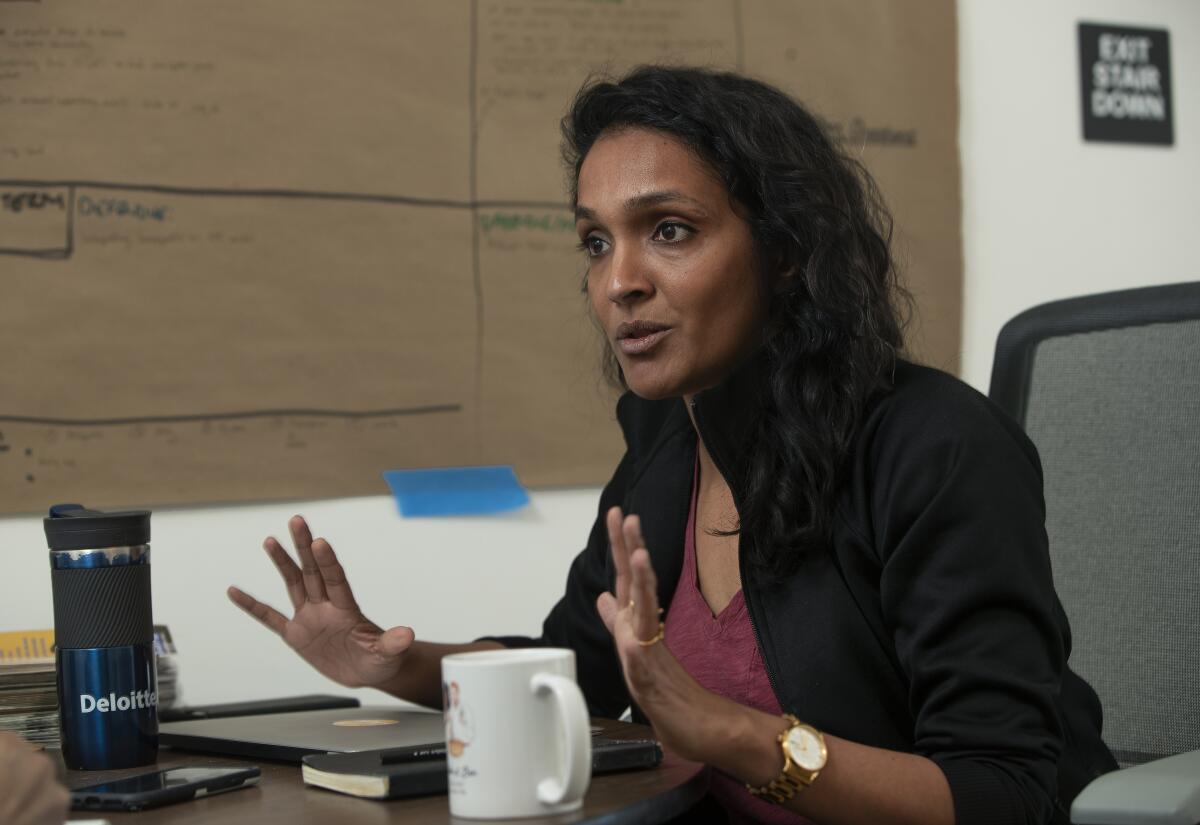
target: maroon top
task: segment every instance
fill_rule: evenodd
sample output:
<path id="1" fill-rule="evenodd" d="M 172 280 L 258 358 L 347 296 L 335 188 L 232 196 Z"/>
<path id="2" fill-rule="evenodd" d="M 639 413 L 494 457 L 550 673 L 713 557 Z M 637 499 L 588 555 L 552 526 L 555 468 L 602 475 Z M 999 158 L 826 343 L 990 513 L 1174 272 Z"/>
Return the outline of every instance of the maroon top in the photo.
<path id="1" fill-rule="evenodd" d="M 694 474 L 690 511 L 685 534 L 685 552 L 682 572 L 665 618 L 664 642 L 686 671 L 704 688 L 738 703 L 780 716 L 782 710 L 771 686 L 740 589 L 720 614 L 714 617 L 698 586 L 695 529 L 699 469 L 698 464 Z M 719 771 L 713 771 L 709 792 L 728 813 L 732 825 L 747 823 L 777 823 L 781 825 L 798 825 L 809 820 L 786 809 L 750 795 L 741 781 Z M 781 731 L 786 724 L 781 717 Z"/>

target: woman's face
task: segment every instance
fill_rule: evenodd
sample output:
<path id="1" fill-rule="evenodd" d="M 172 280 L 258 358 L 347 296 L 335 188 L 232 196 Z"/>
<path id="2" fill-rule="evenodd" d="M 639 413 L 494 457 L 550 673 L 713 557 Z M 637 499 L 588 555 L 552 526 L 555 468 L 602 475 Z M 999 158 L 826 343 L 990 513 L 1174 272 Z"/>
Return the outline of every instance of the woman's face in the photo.
<path id="1" fill-rule="evenodd" d="M 579 173 L 576 225 L 588 262 L 587 290 L 592 307 L 619 362 L 629 389 L 648 400 L 693 395 L 720 382 L 760 344 L 766 313 L 766 301 L 748 224 L 735 213 L 731 197 L 713 171 L 680 141 L 665 133 L 632 127 L 600 137 L 586 156 Z"/>

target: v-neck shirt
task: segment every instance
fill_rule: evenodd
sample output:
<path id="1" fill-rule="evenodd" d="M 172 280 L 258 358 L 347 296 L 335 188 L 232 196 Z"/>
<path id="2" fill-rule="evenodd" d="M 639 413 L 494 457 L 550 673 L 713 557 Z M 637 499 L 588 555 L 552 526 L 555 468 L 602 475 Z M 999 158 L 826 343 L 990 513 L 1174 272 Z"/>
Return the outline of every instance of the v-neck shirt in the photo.
<path id="1" fill-rule="evenodd" d="M 686 671 L 706 689 L 733 701 L 780 717 L 780 730 L 785 726 L 780 705 L 769 680 L 741 588 L 715 617 L 699 587 L 695 534 L 699 471 L 698 463 L 693 474 L 691 503 L 684 540 L 684 559 L 682 572 L 665 617 L 664 642 Z M 728 813 L 731 825 L 747 823 L 770 823 L 774 825 L 798 825 L 811 821 L 786 809 L 750 795 L 741 781 L 719 771 L 713 771 L 709 793 Z"/>

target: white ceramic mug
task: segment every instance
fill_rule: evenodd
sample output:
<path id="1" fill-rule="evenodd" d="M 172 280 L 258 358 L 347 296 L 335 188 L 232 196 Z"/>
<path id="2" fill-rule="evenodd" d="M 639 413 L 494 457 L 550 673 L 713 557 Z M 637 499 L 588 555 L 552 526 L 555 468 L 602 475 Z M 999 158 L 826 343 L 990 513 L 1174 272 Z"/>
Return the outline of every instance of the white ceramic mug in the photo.
<path id="1" fill-rule="evenodd" d="M 575 680 L 575 656 L 570 649 L 536 648 L 483 651 L 449 655 L 442 659 L 443 692 L 450 810 L 454 816 L 470 818 L 506 818 L 558 814 L 579 809 L 591 778 L 591 743 L 589 718 L 583 696 Z"/>

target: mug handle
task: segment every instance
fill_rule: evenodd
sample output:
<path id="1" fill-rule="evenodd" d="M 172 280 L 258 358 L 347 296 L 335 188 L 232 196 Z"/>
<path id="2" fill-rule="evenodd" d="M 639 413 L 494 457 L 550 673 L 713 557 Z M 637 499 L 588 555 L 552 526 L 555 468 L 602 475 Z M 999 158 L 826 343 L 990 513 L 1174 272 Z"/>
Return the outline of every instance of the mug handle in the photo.
<path id="1" fill-rule="evenodd" d="M 581 799 L 589 785 L 591 774 L 591 740 L 589 719 L 584 699 L 576 682 L 558 674 L 538 673 L 531 678 L 530 689 L 537 696 L 553 695 L 556 704 L 559 720 L 565 735 L 565 769 L 562 777 L 548 777 L 538 782 L 537 797 L 542 804 L 556 805 Z"/>

